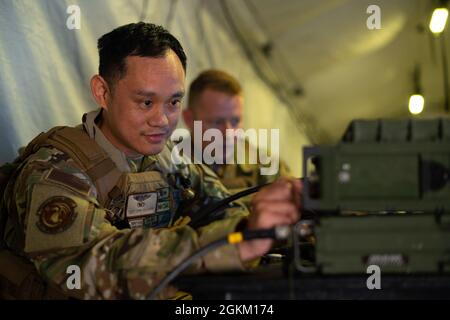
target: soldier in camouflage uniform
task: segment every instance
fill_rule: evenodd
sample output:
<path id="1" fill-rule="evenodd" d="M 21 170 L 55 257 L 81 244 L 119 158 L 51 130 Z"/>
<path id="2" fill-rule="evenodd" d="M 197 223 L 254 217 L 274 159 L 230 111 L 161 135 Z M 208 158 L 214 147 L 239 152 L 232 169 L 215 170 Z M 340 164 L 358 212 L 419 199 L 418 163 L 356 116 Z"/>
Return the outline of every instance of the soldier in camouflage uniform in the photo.
<path id="1" fill-rule="evenodd" d="M 57 127 L 39 136 L 30 143 L 18 160 L 19 166 L 11 178 L 4 195 L 7 215 L 2 237 L 9 251 L 31 263 L 44 283 L 67 296 L 85 299 L 145 298 L 166 274 L 183 260 L 201 247 L 238 229 L 259 229 L 294 223 L 299 217 L 299 203 L 301 186 L 297 180 L 282 180 L 260 191 L 253 199 L 253 212 L 249 215 L 246 207 L 236 202 L 218 214 L 213 222 L 196 226 L 188 225 L 190 215 L 207 203 L 219 200 L 229 195 L 214 173 L 205 166 L 188 164 L 175 165 L 171 158 L 171 145 L 167 141 L 179 118 L 184 87 L 186 60 L 182 47 L 174 37 L 161 27 L 144 23 L 126 25 L 116 29 L 100 38 L 98 44 L 100 59 L 99 74 L 90 79 L 92 94 L 101 109 L 85 114 L 81 125 L 74 128 Z M 247 268 L 248 264 L 268 251 L 272 244 L 272 240 L 252 240 L 235 245 L 228 245 L 208 254 L 193 265 L 189 272 L 220 271 Z M 66 283 L 69 276 L 66 272 L 71 264 L 81 268 L 81 288 L 70 290 Z M 168 286 L 157 298 L 173 298 L 177 289 Z"/>
<path id="2" fill-rule="evenodd" d="M 183 112 L 184 121 L 190 130 L 192 135 L 194 135 L 194 121 L 202 121 L 202 135 L 207 129 L 214 128 L 220 130 L 223 136 L 226 137 L 226 130 L 242 128 L 243 101 L 242 88 L 237 79 L 224 71 L 211 69 L 202 72 L 194 79 L 189 88 L 189 98 L 187 107 Z M 272 182 L 278 178 L 290 176 L 288 167 L 282 160 L 276 174 L 268 175 L 261 174 L 261 167 L 267 166 L 260 163 L 249 163 L 247 155 L 245 163 L 238 163 L 235 151 L 233 164 L 213 164 L 209 166 L 219 177 L 224 185 L 233 193 L 240 191 L 247 188 Z M 260 153 L 258 149 L 245 140 L 246 148 L 255 148 L 256 154 Z M 205 148 L 209 142 L 203 142 L 202 148 Z M 247 149 L 249 154 L 251 149 Z"/>

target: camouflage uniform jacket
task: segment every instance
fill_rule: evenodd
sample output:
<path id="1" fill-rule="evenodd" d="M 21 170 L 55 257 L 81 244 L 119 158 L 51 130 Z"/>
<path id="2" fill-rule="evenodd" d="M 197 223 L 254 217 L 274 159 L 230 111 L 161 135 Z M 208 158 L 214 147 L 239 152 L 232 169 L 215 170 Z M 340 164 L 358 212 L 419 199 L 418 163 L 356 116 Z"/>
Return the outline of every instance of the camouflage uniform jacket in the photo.
<path id="1" fill-rule="evenodd" d="M 5 241 L 14 251 L 32 261 L 41 276 L 48 282 L 58 287 L 69 295 L 90 299 L 145 298 L 164 276 L 167 272 L 201 247 L 235 230 L 237 226 L 248 213 L 245 206 L 236 204 L 225 210 L 223 218 L 195 230 L 187 225 L 170 226 L 162 228 L 147 228 L 143 227 L 119 229 L 112 225 L 110 218 L 114 210 L 102 207 L 99 203 L 96 189 L 89 177 L 74 160 L 55 148 L 41 148 L 26 160 L 12 188 L 13 192 L 5 197 L 10 212 L 15 212 L 14 221 L 8 221 L 5 232 Z M 166 177 L 183 170 L 190 180 L 196 196 L 191 202 L 182 204 L 181 210 L 196 210 L 209 201 L 221 199 L 230 195 L 210 169 L 199 170 L 199 166 L 187 165 L 183 168 L 174 167 L 167 156 L 170 152 L 168 145 L 163 152 L 155 156 L 143 156 L 132 159 L 128 158 L 108 141 L 94 122 L 100 112 L 94 111 L 83 116 L 83 126 L 76 127 L 87 132 L 110 156 L 119 169 L 124 172 L 141 173 L 152 171 L 161 172 Z M 244 268 L 235 246 L 229 245 L 208 254 L 191 268 L 190 272 L 215 271 Z M 69 275 L 65 272 L 70 264 L 81 268 L 81 290 L 68 290 L 66 282 Z M 171 187 L 171 209 L 181 204 L 179 197 L 174 196 L 177 187 Z M 169 286 L 158 298 L 170 298 L 176 290 Z M 60 211 L 60 216 L 52 216 L 55 209 Z"/>
<path id="2" fill-rule="evenodd" d="M 284 162 L 280 161 L 280 167 L 278 173 L 273 175 L 261 175 L 260 170 L 262 166 L 261 164 L 226 164 L 219 166 L 210 166 L 220 179 L 223 185 L 229 190 L 234 193 L 244 189 L 273 182 L 278 178 L 290 176 L 290 172 L 287 166 Z"/>
<path id="3" fill-rule="evenodd" d="M 284 161 L 280 160 L 277 173 L 272 175 L 265 175 L 261 174 L 261 168 L 269 166 L 259 163 L 253 164 L 246 160 L 246 163 L 238 163 L 236 153 L 235 151 L 234 164 L 212 165 L 209 166 L 217 175 L 220 179 L 223 185 L 233 194 L 251 187 L 253 187 L 274 182 L 277 178 L 291 176 L 289 168 Z M 249 205 L 252 195 L 240 199 L 245 205 Z M 248 148 L 255 148 L 247 143 L 246 150 L 251 150 Z M 256 154 L 259 154 L 259 149 L 256 147 Z"/>

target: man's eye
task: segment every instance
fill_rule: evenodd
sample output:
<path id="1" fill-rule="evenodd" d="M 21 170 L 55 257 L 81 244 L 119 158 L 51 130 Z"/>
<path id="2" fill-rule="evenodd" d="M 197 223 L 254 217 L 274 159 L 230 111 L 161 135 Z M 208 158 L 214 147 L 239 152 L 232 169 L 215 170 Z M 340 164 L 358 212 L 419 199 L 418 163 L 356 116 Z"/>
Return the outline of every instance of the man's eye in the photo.
<path id="1" fill-rule="evenodd" d="M 231 124 L 234 128 L 235 127 L 240 123 L 240 119 L 238 118 L 234 118 L 231 120 Z"/>
<path id="2" fill-rule="evenodd" d="M 152 101 L 150 100 L 145 100 L 143 103 L 143 104 L 145 107 L 149 107 L 152 106 Z"/>
<path id="3" fill-rule="evenodd" d="M 181 104 L 181 100 L 174 100 L 170 102 L 171 106 L 171 107 L 176 108 Z"/>

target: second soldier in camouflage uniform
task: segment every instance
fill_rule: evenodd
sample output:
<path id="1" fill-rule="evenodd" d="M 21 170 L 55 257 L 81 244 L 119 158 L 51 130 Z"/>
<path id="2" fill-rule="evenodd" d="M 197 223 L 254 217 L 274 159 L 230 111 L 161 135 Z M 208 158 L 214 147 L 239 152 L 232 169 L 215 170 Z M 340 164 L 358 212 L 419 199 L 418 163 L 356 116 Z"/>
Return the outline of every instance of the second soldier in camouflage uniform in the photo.
<path id="1" fill-rule="evenodd" d="M 189 88 L 188 106 L 183 113 L 184 120 L 190 131 L 192 137 L 195 133 L 194 126 L 194 121 L 201 121 L 202 127 L 202 134 L 207 130 L 212 128 L 220 130 L 224 138 L 227 130 L 242 129 L 243 105 L 243 99 L 242 88 L 238 80 L 229 74 L 221 70 L 210 69 L 202 72 L 194 79 Z M 282 160 L 275 174 L 265 175 L 261 173 L 261 168 L 268 165 L 263 165 L 260 160 L 256 163 L 250 163 L 248 155 L 253 151 L 257 156 L 260 151 L 258 148 L 245 141 L 247 153 L 244 163 L 238 161 L 235 148 L 233 163 L 225 163 L 226 156 L 224 155 L 224 164 L 213 164 L 209 167 L 217 174 L 221 181 L 228 189 L 234 193 L 250 187 L 274 182 L 277 178 L 291 176 L 288 167 Z M 210 143 L 206 141 L 202 144 L 203 149 Z M 226 146 L 226 140 L 222 143 Z"/>

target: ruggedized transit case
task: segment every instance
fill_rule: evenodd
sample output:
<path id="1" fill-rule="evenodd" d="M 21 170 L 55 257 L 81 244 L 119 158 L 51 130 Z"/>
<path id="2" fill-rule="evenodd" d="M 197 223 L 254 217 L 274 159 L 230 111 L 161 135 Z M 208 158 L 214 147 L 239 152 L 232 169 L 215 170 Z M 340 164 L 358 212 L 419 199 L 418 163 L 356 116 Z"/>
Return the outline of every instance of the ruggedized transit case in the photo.
<path id="1" fill-rule="evenodd" d="M 450 119 L 373 120 L 356 120 L 351 123 L 341 142 L 332 146 L 317 146 L 304 148 L 304 174 L 305 178 L 303 203 L 305 211 L 314 211 L 317 220 L 314 226 L 315 238 L 315 264 L 323 273 L 365 273 L 368 265 L 378 265 L 382 272 L 403 273 L 432 273 L 449 270 L 450 250 Z"/>

